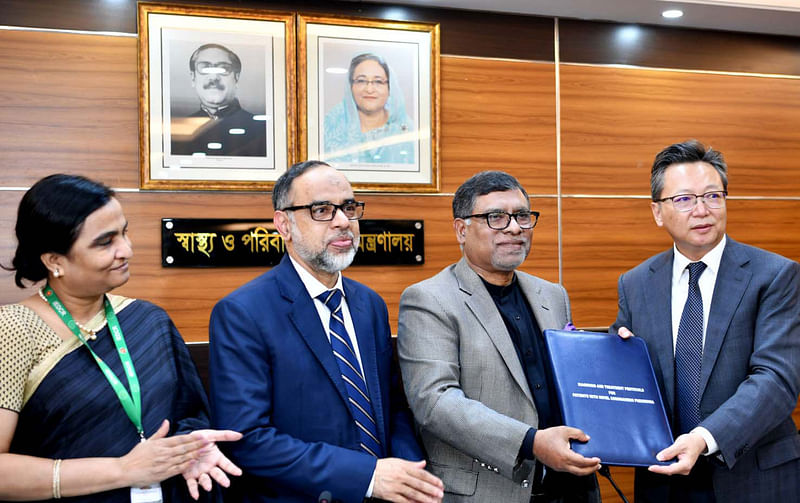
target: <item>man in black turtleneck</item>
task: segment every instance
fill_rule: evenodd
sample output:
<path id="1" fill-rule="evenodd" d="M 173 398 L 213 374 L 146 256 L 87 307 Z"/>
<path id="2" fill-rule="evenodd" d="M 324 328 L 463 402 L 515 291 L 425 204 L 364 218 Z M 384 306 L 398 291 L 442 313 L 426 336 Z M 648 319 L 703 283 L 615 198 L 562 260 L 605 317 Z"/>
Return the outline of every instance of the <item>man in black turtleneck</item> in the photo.
<path id="1" fill-rule="evenodd" d="M 528 195 L 516 179 L 507 173 L 492 171 L 475 174 L 456 191 L 453 202 L 454 229 L 464 257 L 430 279 L 409 287 L 401 297 L 398 336 L 398 349 L 406 393 L 429 457 L 429 469 L 445 483 L 445 502 L 496 502 L 535 503 L 600 501 L 594 472 L 599 469 L 600 459 L 582 457 L 570 449 L 569 440 L 587 441 L 588 437 L 579 429 L 564 427 L 560 415 L 542 335 L 543 329 L 562 328 L 571 320 L 569 300 L 564 287 L 516 270 L 526 259 L 539 213 L 531 210 Z"/>

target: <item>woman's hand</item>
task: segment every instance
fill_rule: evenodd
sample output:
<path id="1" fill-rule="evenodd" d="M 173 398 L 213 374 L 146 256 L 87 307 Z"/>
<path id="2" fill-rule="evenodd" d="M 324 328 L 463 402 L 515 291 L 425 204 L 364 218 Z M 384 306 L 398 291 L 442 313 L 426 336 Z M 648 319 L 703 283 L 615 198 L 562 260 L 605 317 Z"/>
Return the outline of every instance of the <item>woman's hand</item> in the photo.
<path id="1" fill-rule="evenodd" d="M 189 492 L 193 499 L 197 500 L 199 496 L 198 486 L 209 492 L 212 488 L 212 479 L 225 488 L 231 484 L 227 474 L 238 476 L 242 474 L 242 470 L 229 460 L 219 449 L 215 442 L 226 441 L 236 441 L 243 437 L 241 433 L 228 430 L 199 430 L 192 432 L 190 436 L 204 440 L 205 447 L 199 452 L 199 456 L 191 462 L 187 468 L 181 472 L 186 481 Z"/>
<path id="2" fill-rule="evenodd" d="M 138 444 L 127 454 L 119 459 L 120 476 L 130 487 L 141 487 L 160 482 L 188 470 L 198 458 L 204 455 L 205 450 L 213 446 L 212 441 L 200 435 L 189 434 L 166 437 L 169 430 L 169 420 L 164 420 L 159 430 L 144 442 Z"/>

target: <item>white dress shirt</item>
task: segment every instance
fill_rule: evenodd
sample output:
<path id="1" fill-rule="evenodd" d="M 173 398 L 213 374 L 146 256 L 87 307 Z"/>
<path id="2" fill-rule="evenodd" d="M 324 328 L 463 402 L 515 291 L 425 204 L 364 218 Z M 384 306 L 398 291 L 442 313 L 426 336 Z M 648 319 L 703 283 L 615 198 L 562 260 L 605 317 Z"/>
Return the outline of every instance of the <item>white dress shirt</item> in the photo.
<path id="1" fill-rule="evenodd" d="M 674 245 L 674 254 L 671 291 L 671 298 L 673 349 L 673 355 L 675 350 L 680 322 L 686 301 L 688 297 L 689 279 L 689 272 L 687 267 L 692 261 L 684 255 Z M 726 235 L 716 246 L 700 259 L 706 266 L 698 281 L 698 286 L 700 290 L 703 304 L 703 348 L 705 348 L 705 341 L 711 304 L 715 285 L 718 274 L 723 251 L 726 243 Z M 718 445 L 709 431 L 701 425 L 691 431 L 697 433 L 705 439 L 708 448 L 704 455 L 715 454 L 718 450 Z"/>

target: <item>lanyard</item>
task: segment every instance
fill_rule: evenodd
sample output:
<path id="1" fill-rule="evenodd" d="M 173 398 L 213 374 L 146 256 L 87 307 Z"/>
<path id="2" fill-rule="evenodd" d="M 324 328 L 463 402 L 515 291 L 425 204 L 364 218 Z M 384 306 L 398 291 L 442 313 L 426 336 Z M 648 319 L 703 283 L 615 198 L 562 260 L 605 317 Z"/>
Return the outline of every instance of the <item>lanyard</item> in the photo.
<path id="1" fill-rule="evenodd" d="M 94 351 L 88 344 L 70 313 L 66 309 L 50 286 L 46 284 L 43 290 L 46 300 L 61 319 L 73 333 L 90 352 L 116 394 L 126 414 L 136 428 L 141 440 L 145 440 L 142 425 L 141 400 L 140 386 L 120 325 L 108 298 L 104 295 L 104 307 L 107 323 L 125 372 L 131 392 L 130 394 L 111 369 Z"/>

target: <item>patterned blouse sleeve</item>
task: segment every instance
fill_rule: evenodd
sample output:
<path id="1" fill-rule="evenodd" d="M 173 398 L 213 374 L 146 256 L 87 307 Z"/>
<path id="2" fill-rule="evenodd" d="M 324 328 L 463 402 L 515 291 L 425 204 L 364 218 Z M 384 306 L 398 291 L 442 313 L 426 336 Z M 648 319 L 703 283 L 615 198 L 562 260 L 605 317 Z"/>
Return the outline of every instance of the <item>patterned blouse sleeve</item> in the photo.
<path id="1" fill-rule="evenodd" d="M 26 380 L 33 364 L 34 356 L 33 342 L 24 318 L 25 311 L 18 305 L 0 306 L 0 408 L 8 409 L 17 412 L 21 410 Z"/>

